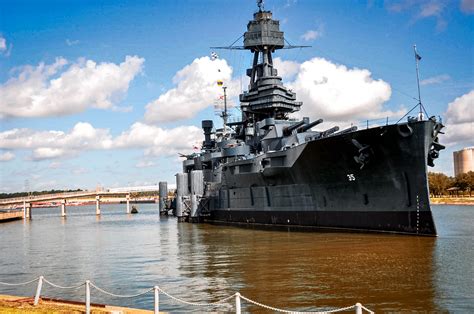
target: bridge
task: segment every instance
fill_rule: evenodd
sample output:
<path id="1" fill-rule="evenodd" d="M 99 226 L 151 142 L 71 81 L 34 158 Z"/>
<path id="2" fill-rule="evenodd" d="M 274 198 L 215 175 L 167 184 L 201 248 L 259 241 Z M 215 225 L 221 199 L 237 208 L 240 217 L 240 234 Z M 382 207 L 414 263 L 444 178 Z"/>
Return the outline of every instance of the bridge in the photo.
<path id="1" fill-rule="evenodd" d="M 130 201 L 132 193 L 156 191 L 159 192 L 160 200 L 160 213 L 165 211 L 164 205 L 168 191 L 166 182 L 160 182 L 159 185 L 146 186 L 130 187 L 116 188 L 104 190 L 92 191 L 85 191 L 69 192 L 53 194 L 49 194 L 2 199 L 0 201 L 0 207 L 5 208 L 23 208 L 23 219 L 32 219 L 32 209 L 34 204 L 40 204 L 43 202 L 60 202 L 61 216 L 66 218 L 66 206 L 68 202 L 82 200 L 95 200 L 96 206 L 96 215 L 100 215 L 101 211 L 100 207 L 101 203 L 101 199 L 105 199 L 118 198 L 126 200 L 126 213 L 130 214 Z"/>

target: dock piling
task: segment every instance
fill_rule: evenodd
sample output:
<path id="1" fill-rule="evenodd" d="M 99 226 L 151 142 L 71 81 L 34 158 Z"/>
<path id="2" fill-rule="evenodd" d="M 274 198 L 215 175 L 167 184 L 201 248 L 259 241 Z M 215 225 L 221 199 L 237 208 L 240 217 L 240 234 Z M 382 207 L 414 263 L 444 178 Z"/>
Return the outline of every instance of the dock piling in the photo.
<path id="1" fill-rule="evenodd" d="M 127 194 L 126 197 L 126 213 L 129 214 L 130 214 L 130 194 Z"/>
<path id="2" fill-rule="evenodd" d="M 61 217 L 66 217 L 66 199 L 65 199 L 61 201 Z"/>
<path id="3" fill-rule="evenodd" d="M 100 215 L 101 214 L 100 205 L 100 197 L 98 194 L 96 197 L 96 215 Z"/>

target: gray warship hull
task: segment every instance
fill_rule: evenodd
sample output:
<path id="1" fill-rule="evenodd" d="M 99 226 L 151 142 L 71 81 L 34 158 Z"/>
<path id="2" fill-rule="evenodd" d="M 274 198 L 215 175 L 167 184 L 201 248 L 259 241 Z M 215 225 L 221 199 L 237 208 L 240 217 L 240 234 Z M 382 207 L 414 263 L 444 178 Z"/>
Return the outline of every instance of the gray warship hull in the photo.
<path id="1" fill-rule="evenodd" d="M 417 234 L 422 235 L 437 235 L 430 208 L 426 171 L 427 160 L 433 139 L 432 135 L 435 124 L 431 121 L 422 121 L 408 124 L 391 125 L 363 130 L 313 141 L 281 152 L 273 152 L 249 161 L 239 161 L 227 164 L 222 173 L 223 184 L 211 199 L 209 215 L 204 220 L 211 222 L 339 229 Z M 358 148 L 353 145 L 353 139 L 370 146 L 367 164 L 362 168 L 353 159 L 358 156 Z M 272 166 L 257 172 L 252 172 L 253 167 L 263 160 Z"/>
<path id="2" fill-rule="evenodd" d="M 177 174 L 176 215 L 181 220 L 210 222 L 254 226 L 295 227 L 401 233 L 432 236 L 437 234 L 430 208 L 426 166 L 431 166 L 444 147 L 437 140 L 443 126 L 434 116 L 426 120 L 421 110 L 416 117 L 408 117 L 406 122 L 380 126 L 359 130 L 354 126 L 340 131 L 338 126 L 323 130 L 316 128 L 324 119 L 310 120 L 309 116 L 298 120 L 290 118 L 304 103 L 297 101 L 295 92 L 285 86 L 273 63 L 273 54 L 276 50 L 296 47 L 285 45 L 284 33 L 279 30 L 279 21 L 274 20 L 270 11 L 266 11 L 260 6 L 244 33 L 244 46 L 238 49 L 249 50 L 253 55 L 252 67 L 245 72 L 249 78 L 248 90 L 239 95 L 241 120 L 227 123 L 226 86 L 220 81 L 224 94 L 223 129 L 214 129 L 213 120 L 202 120 L 204 139 L 200 152 L 184 156 L 183 173 Z"/>

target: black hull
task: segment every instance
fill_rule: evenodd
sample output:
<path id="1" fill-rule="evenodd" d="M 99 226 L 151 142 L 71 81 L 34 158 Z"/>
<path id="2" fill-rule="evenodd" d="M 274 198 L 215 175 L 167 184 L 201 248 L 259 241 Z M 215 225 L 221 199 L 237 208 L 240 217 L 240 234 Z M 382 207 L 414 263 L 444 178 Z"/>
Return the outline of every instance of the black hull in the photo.
<path id="1" fill-rule="evenodd" d="M 318 228 L 327 228 L 436 236 L 436 230 L 430 208 L 427 181 L 427 159 L 432 140 L 434 121 L 425 121 L 408 124 L 384 126 L 355 132 L 314 141 L 283 151 L 267 154 L 263 158 L 273 165 L 258 172 L 249 171 L 249 161 L 240 161 L 228 165 L 222 175 L 222 185 L 209 202 L 209 215 L 205 220 L 212 222 Z M 360 149 L 353 141 L 368 147 L 363 166 L 353 157 L 360 157 Z M 262 161 L 252 160 L 254 164 Z"/>

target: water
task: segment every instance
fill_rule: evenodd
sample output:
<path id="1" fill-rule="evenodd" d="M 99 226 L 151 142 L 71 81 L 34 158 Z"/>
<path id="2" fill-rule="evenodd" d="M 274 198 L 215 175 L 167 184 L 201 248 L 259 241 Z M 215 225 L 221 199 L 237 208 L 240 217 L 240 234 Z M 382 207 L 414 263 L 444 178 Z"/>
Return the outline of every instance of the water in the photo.
<path id="1" fill-rule="evenodd" d="M 360 302 L 374 311 L 474 312 L 473 275 L 474 206 L 432 206 L 439 234 L 438 238 L 372 234 L 330 233 L 268 231 L 202 224 L 178 224 L 174 217 L 158 217 L 156 204 L 139 205 L 140 214 L 125 215 L 125 205 L 102 205 L 102 217 L 96 217 L 94 206 L 69 207 L 66 220 L 59 217 L 59 208 L 33 209 L 33 220 L 12 222 L 0 224 L 0 281 L 13 283 L 27 281 L 40 275 L 59 285 L 74 285 L 89 279 L 100 287 L 117 294 L 134 294 L 156 285 L 176 296 L 190 301 L 211 302 L 232 294 L 237 291 L 251 299 L 277 307 L 295 310 L 320 310 L 347 306 Z M 92 302 L 153 309 L 153 295 L 129 299 L 116 299 L 92 289 Z M 73 291 L 61 290 L 45 285 L 43 290 L 45 296 L 84 301 L 84 287 Z M 160 309 L 173 312 L 203 311 L 202 309 L 179 305 L 162 295 L 160 299 Z M 34 294 L 35 284 L 25 287 L 8 287 L 0 285 L 0 293 L 29 296 Z M 244 303 L 243 310 L 254 312 L 260 309 Z M 232 304 L 219 310 L 232 310 Z"/>

